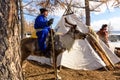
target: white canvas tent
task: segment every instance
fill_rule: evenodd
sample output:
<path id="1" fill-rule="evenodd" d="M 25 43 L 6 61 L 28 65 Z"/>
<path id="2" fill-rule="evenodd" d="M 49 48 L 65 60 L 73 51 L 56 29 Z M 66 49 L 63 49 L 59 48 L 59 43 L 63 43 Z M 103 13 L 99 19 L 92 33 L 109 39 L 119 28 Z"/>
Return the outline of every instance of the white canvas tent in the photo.
<path id="1" fill-rule="evenodd" d="M 69 52 L 67 51 L 62 55 L 61 64 L 62 65 L 69 68 L 76 69 L 91 70 L 97 69 L 102 67 L 105 66 L 106 66 L 106 65 L 96 52 L 94 50 L 87 40 L 85 39 L 86 40 L 78 39 L 80 40 L 75 40 L 73 45 L 70 51 Z M 69 29 L 68 26 L 66 29 L 65 24 L 66 24 L 64 20 L 64 18 L 68 18 L 66 19 L 73 24 L 76 24 L 77 25 L 77 29 L 84 33 L 88 33 L 89 30 L 87 26 L 86 26 L 77 18 L 75 14 L 71 14 L 69 15 L 63 16 L 60 21 L 56 27 L 56 29 L 55 27 L 57 33 L 61 33 L 65 34 Z M 105 45 L 102 41 L 99 42 L 101 45 L 105 50 L 108 56 L 112 62 L 114 64 L 119 62 L 120 61 L 118 57 Z M 64 38 L 62 41 L 62 39 L 60 40 L 64 43 L 63 44 L 69 45 L 69 42 L 70 38 L 67 39 L 66 37 L 64 41 Z"/>
<path id="2" fill-rule="evenodd" d="M 74 41 L 72 46 L 71 47 L 71 43 L 70 39 L 71 40 L 69 36 L 65 37 L 60 37 L 60 39 L 64 45 L 69 48 L 70 47 L 72 48 L 69 50 L 67 50 L 62 54 L 58 56 L 58 61 L 57 59 L 58 65 L 61 65 L 68 68 L 78 70 L 93 70 L 98 69 L 102 67 L 106 66 L 106 64 L 104 62 L 95 51 L 92 47 L 87 40 L 88 39 L 78 39 Z M 64 26 L 67 25 L 64 18 L 68 18 L 66 19 L 73 24 L 76 24 L 77 25 L 77 29 L 82 32 L 84 33 L 88 33 L 89 30 L 87 26 L 86 26 L 77 18 L 75 14 L 71 14 L 69 15 L 63 16 L 57 25 L 55 29 L 57 34 L 58 33 L 63 34 L 63 35 L 69 31 L 69 27 Z M 109 58 L 113 64 L 118 63 L 120 60 L 104 43 L 100 40 L 99 42 L 106 52 Z M 38 61 L 41 59 L 39 59 L 36 61 L 42 62 L 48 64 L 50 64 L 50 59 L 44 59 L 44 62 L 42 58 L 42 61 Z M 35 60 L 39 57 L 32 58 L 34 57 L 32 56 L 30 57 L 28 58 L 30 59 Z"/>

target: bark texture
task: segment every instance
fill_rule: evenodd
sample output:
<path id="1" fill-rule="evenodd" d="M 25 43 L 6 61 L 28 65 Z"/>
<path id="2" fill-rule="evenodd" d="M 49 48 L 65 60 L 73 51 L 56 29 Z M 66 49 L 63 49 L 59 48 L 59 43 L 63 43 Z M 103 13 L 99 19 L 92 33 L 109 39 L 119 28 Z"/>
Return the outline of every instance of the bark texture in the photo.
<path id="1" fill-rule="evenodd" d="M 18 19 L 17 10 L 17 2 L 19 1 L 15 0 L 0 0 L 0 80 L 23 80 L 22 77 L 22 71 L 20 63 L 20 41 L 19 34 L 20 28 L 19 30 L 18 24 L 17 17 Z"/>

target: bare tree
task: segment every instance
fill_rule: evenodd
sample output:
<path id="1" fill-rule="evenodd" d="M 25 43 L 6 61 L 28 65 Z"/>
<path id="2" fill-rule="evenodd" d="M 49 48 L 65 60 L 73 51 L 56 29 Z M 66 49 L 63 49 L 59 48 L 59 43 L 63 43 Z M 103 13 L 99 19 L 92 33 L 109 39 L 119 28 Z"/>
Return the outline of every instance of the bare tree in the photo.
<path id="1" fill-rule="evenodd" d="M 120 0 L 114 0 L 113 5 L 112 6 L 116 8 L 116 7 L 120 8 Z"/>
<path id="2" fill-rule="evenodd" d="M 20 35 L 19 33 L 20 29 L 18 25 L 19 25 L 18 22 L 17 8 L 18 6 L 18 0 L 0 0 L 0 80 L 23 80 L 22 76 L 22 72 L 20 62 L 20 56 L 21 56 L 20 52 L 19 48 L 20 50 L 20 40 L 19 35 Z"/>
<path id="3" fill-rule="evenodd" d="M 52 0 L 52 3 L 51 0 L 37 0 L 35 1 L 33 0 L 29 2 L 30 3 L 26 5 L 28 5 L 33 3 L 37 5 L 36 6 L 46 7 L 47 8 L 54 12 L 54 10 L 57 10 L 59 8 L 64 9 L 62 8 L 66 9 L 66 6 L 68 6 L 70 1 L 72 1 L 71 7 L 77 8 L 78 10 L 81 9 L 85 9 L 85 14 L 84 12 L 86 19 L 86 25 L 90 26 L 91 20 L 91 19 L 90 15 L 91 11 L 96 11 L 94 12 L 98 11 L 97 12 L 101 10 L 98 8 L 104 4 L 106 4 L 106 5 L 107 8 L 109 4 L 107 4 L 107 3 L 111 1 L 112 3 L 113 1 L 113 6 L 115 7 L 119 7 L 120 5 L 120 1 L 118 0 L 84 0 L 84 2 L 85 2 L 83 6 L 81 3 L 82 0 L 78 0 L 78 3 L 77 1 L 76 3 L 77 0 Z M 25 8 L 27 9 L 26 10 L 32 11 L 36 11 L 38 10 L 32 9 Z M 92 4 L 91 6 L 90 2 L 94 2 L 96 4 Z"/>

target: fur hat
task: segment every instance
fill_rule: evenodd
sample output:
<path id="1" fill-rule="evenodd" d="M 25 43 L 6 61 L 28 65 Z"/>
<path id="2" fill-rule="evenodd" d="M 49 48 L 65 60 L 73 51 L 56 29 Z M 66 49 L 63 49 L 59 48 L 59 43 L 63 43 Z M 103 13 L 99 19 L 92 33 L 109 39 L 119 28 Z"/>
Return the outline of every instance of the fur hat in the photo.
<path id="1" fill-rule="evenodd" d="M 40 11 L 41 14 L 45 12 L 45 11 L 49 11 L 45 8 L 41 8 Z"/>

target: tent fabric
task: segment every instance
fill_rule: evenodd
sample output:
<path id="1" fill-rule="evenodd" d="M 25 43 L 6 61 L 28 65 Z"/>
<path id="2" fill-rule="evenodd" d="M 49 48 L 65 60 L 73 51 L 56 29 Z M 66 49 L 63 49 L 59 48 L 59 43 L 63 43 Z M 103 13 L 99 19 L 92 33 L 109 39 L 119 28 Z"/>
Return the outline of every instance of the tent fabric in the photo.
<path id="1" fill-rule="evenodd" d="M 58 59 L 58 61 L 61 61 L 60 63 L 61 65 L 66 67 L 69 68 L 77 70 L 93 70 L 98 69 L 102 67 L 106 66 L 106 65 L 99 56 L 94 50 L 86 39 L 84 40 L 78 39 L 80 40 L 75 40 L 70 50 L 69 51 L 65 51 L 62 55 L 62 56 L 61 60 Z M 57 25 L 55 29 L 56 31 L 56 33 L 61 33 L 66 34 L 69 30 L 71 28 L 66 28 L 65 24 L 66 25 L 64 18 L 65 18 L 71 22 L 72 24 L 76 24 L 77 25 L 77 29 L 82 32 L 84 33 L 88 33 L 89 31 L 88 27 L 81 22 L 76 16 L 75 14 L 70 14 L 72 15 L 63 16 L 60 21 Z M 114 64 L 119 62 L 120 60 L 101 40 L 99 40 L 99 42 L 101 45 L 105 50 L 108 56 L 112 62 Z M 62 43 L 66 45 L 66 48 L 68 44 L 69 46 L 71 42 L 69 41 L 72 40 L 68 37 L 66 37 L 68 38 L 64 37 L 59 38 L 61 39 Z"/>
<path id="2" fill-rule="evenodd" d="M 90 45 L 89 45 L 87 40 L 76 40 L 74 43 L 73 47 L 72 48 L 69 52 L 67 51 L 62 54 L 61 65 L 72 69 L 78 70 L 82 69 L 83 70 L 94 70 L 102 67 L 106 65 L 104 63 L 101 59 L 95 52 Z"/>

